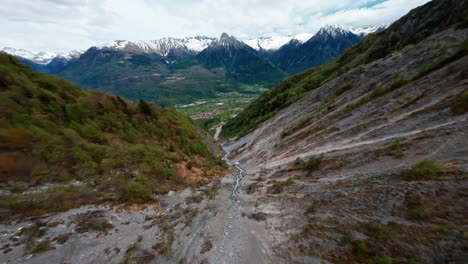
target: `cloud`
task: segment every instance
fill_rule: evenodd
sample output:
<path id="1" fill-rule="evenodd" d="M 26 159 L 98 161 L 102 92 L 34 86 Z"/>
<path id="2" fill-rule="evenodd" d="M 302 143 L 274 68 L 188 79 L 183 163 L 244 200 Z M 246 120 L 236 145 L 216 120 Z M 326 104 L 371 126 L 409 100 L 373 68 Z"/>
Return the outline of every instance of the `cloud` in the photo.
<path id="1" fill-rule="evenodd" d="M 178 0 L 51 0 L 3 0 L 0 16 L 0 46 L 9 46 L 34 50 L 66 51 L 77 48 L 85 49 L 95 44 L 120 39 L 136 40 L 143 39 L 147 40 L 170 36 L 179 37 L 199 35 L 219 36 L 223 31 L 242 39 L 262 36 L 285 35 L 292 35 L 305 32 L 313 33 L 326 24 L 335 24 L 355 26 L 373 25 L 393 22 L 413 8 L 429 1 L 427 0 L 289 0 Z"/>

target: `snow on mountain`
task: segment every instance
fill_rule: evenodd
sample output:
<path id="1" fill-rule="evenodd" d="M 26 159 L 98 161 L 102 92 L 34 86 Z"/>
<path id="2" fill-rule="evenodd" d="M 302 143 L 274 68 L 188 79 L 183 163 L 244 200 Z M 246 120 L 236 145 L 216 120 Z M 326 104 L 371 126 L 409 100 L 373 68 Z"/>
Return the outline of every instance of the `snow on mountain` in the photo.
<path id="1" fill-rule="evenodd" d="M 293 36 L 287 36 L 265 37 L 260 37 L 260 38 L 244 40 L 243 42 L 245 43 L 251 47 L 256 50 L 260 50 L 262 49 L 268 51 L 273 51 L 277 50 L 294 39 L 295 40 L 302 44 L 309 40 L 314 34 L 307 33 L 303 33 Z"/>
<path id="2" fill-rule="evenodd" d="M 367 35 L 371 33 L 378 32 L 384 30 L 384 29 L 389 26 L 385 24 L 381 24 L 383 25 L 371 26 L 360 28 L 349 27 L 349 30 L 353 33 L 357 35 Z"/>
<path id="3" fill-rule="evenodd" d="M 173 49 L 179 49 L 177 48 L 186 49 L 192 52 L 197 53 L 201 51 L 210 45 L 216 38 L 212 38 L 203 36 L 197 36 L 195 37 L 189 37 L 180 39 L 178 38 L 164 38 L 156 40 L 144 41 L 135 41 L 117 40 L 110 43 L 102 44 L 95 46 L 96 48 L 101 49 L 123 50 L 124 51 L 138 53 L 144 53 L 149 54 L 154 53 L 158 54 L 162 56 L 167 56 L 169 52 Z"/>
<path id="4" fill-rule="evenodd" d="M 311 38 L 315 35 L 314 34 L 306 33 L 303 33 L 296 35 L 292 38 L 296 40 L 297 40 L 301 43 L 305 43 L 306 42 Z"/>
<path id="5" fill-rule="evenodd" d="M 293 38 L 290 36 L 278 36 L 276 37 L 261 37 L 257 39 L 252 39 L 244 40 L 243 42 L 251 47 L 256 50 L 260 50 L 261 49 L 269 51 L 276 50 L 290 41 Z"/>
<path id="6" fill-rule="evenodd" d="M 259 38 L 249 39 L 242 41 L 251 47 L 256 50 L 260 50 L 273 51 L 277 50 L 292 40 L 297 40 L 301 45 L 309 40 L 316 34 L 325 33 L 328 33 L 334 36 L 340 33 L 343 34 L 349 32 L 360 36 L 364 36 L 371 33 L 382 30 L 387 26 L 385 25 L 371 26 L 360 28 L 351 27 L 347 26 L 333 25 L 326 25 L 320 29 L 314 34 L 310 33 L 303 33 L 292 36 L 261 37 Z"/>
<path id="7" fill-rule="evenodd" d="M 185 49 L 193 53 L 198 53 L 211 45 L 215 45 L 232 43 L 236 40 L 236 44 L 241 45 L 235 38 L 224 33 L 219 39 L 210 37 L 202 36 L 179 38 L 171 38 L 171 37 L 154 40 L 144 41 L 136 41 L 118 40 L 108 43 L 97 45 L 94 47 L 101 49 L 121 50 L 129 52 L 150 54 L 155 53 L 166 57 L 172 49 Z M 370 26 L 362 28 L 334 25 L 327 25 L 314 34 L 308 33 L 304 33 L 293 36 L 262 37 L 253 39 L 244 40 L 243 42 L 255 50 L 275 51 L 295 39 L 302 44 L 306 42 L 316 34 L 324 33 L 328 33 L 335 37 L 336 34 L 350 32 L 357 35 L 362 36 L 385 29 L 387 25 Z M 69 52 L 32 52 L 27 50 L 5 47 L 2 51 L 18 57 L 20 57 L 41 65 L 46 65 L 51 62 L 54 58 L 61 58 L 67 60 L 77 58 L 85 52 L 82 50 L 73 50 Z"/>
<path id="8" fill-rule="evenodd" d="M 64 58 L 68 60 L 73 58 L 77 58 L 85 51 L 81 50 L 74 50 L 67 53 L 61 52 L 63 53 L 51 52 L 33 52 L 23 49 L 15 49 L 10 47 L 6 47 L 0 51 L 2 51 L 11 55 L 29 60 L 35 63 L 42 65 L 46 65 L 52 61 L 56 57 Z"/>
<path id="9" fill-rule="evenodd" d="M 344 34 L 348 32 L 350 32 L 356 35 L 360 36 L 364 36 L 375 32 L 380 31 L 386 28 L 386 25 L 371 26 L 360 28 L 353 27 L 349 26 L 333 25 L 327 25 L 323 27 L 317 32 L 317 34 L 326 32 L 334 36 L 338 34 Z"/>

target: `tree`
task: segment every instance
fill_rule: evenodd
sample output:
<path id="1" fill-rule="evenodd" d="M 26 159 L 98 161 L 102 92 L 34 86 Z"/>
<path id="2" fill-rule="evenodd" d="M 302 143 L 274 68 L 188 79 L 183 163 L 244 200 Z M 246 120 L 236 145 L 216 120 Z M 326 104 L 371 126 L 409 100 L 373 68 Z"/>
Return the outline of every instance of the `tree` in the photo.
<path id="1" fill-rule="evenodd" d="M 139 108 L 140 112 L 147 116 L 153 117 L 153 112 L 149 104 L 145 102 L 146 101 L 140 99 L 139 104 Z"/>

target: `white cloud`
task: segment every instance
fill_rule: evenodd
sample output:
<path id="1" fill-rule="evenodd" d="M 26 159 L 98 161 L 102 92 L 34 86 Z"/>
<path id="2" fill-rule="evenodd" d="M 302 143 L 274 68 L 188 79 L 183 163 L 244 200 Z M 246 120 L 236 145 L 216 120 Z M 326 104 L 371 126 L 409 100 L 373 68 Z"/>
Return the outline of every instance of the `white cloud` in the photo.
<path id="1" fill-rule="evenodd" d="M 327 24 L 336 24 L 356 26 L 374 25 L 393 22 L 413 8 L 429 1 L 427 0 L 301 0 L 185 0 L 59 0 L 2 0 L 2 7 L 0 13 L 0 45 L 33 50 L 65 51 L 77 48 L 85 49 L 97 43 L 121 39 L 135 40 L 142 39 L 154 39 L 169 36 L 178 37 L 200 35 L 219 36 L 223 31 L 242 39 L 263 36 L 296 34 L 306 32 L 312 33 Z"/>

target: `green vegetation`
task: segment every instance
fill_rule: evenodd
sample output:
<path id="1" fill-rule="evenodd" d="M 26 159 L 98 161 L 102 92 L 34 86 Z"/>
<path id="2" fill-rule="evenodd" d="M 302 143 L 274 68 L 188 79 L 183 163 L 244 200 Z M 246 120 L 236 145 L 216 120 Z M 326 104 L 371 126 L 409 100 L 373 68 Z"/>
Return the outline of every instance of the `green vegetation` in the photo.
<path id="1" fill-rule="evenodd" d="M 282 181 L 275 181 L 272 186 L 268 189 L 268 193 L 274 194 L 278 194 L 283 192 L 285 187 L 295 184 L 294 180 L 291 178 L 286 179 L 288 180 Z"/>
<path id="2" fill-rule="evenodd" d="M 398 158 L 402 158 L 404 155 L 404 153 L 402 149 L 402 145 L 403 145 L 400 140 L 394 140 L 390 145 L 390 150 L 389 154 L 394 157 Z"/>
<path id="3" fill-rule="evenodd" d="M 257 98 L 262 92 L 266 90 L 264 87 L 256 85 L 242 85 L 238 92 L 220 93 L 216 93 L 215 98 L 201 100 L 189 105 L 176 105 L 175 107 L 180 111 L 184 113 L 188 116 L 191 116 L 204 113 L 218 113 L 214 116 L 206 119 L 200 119 L 194 120 L 195 124 L 213 136 L 215 133 L 215 128 L 231 119 L 244 109 L 248 104 Z"/>
<path id="4" fill-rule="evenodd" d="M 364 234 L 376 240 L 383 242 L 394 240 L 398 239 L 399 235 L 403 233 L 403 226 L 395 222 L 390 221 L 386 224 L 382 223 L 379 219 L 375 221 L 368 222 L 362 224 Z"/>
<path id="5" fill-rule="evenodd" d="M 209 99 L 216 98 L 218 93 L 239 92 L 249 94 L 243 90 L 243 85 L 259 85 L 263 87 L 271 88 L 284 78 L 286 74 L 263 58 L 248 49 L 242 50 L 234 50 L 235 54 L 219 54 L 215 51 L 206 51 L 195 56 L 186 54 L 181 56 L 171 53 L 167 59 L 155 54 L 132 54 L 117 51 L 90 49 L 76 61 L 61 71 L 58 75 L 77 84 L 81 87 L 119 95 L 130 100 L 137 100 L 142 99 L 155 102 L 160 105 L 171 106 L 191 103 L 201 99 Z"/>
<path id="6" fill-rule="evenodd" d="M 421 78 L 431 72 L 441 68 L 449 63 L 454 61 L 468 54 L 468 40 L 464 40 L 453 54 L 449 56 L 445 55 L 440 56 L 439 58 L 432 62 L 424 65 L 422 67 L 418 73 L 415 77 L 415 79 Z"/>
<path id="7" fill-rule="evenodd" d="M 405 172 L 404 176 L 405 180 L 411 181 L 416 180 L 430 180 L 435 179 L 446 171 L 446 169 L 443 165 L 438 163 L 431 160 L 423 160 L 418 163 L 414 165 L 408 170 Z"/>
<path id="8" fill-rule="evenodd" d="M 30 251 L 32 253 L 38 253 L 46 251 L 52 249 L 50 245 L 50 241 L 46 240 L 45 240 L 38 242 L 34 245 L 33 246 Z"/>
<path id="9" fill-rule="evenodd" d="M 455 26 L 466 27 L 465 19 L 466 15 L 460 8 L 455 8 L 449 11 L 441 8 L 435 21 L 429 22 L 430 10 L 441 3 L 431 2 L 421 7 L 415 9 L 383 31 L 378 33 L 368 35 L 357 44 L 343 52 L 341 56 L 328 64 L 314 68 L 287 78 L 274 88 L 263 94 L 255 101 L 250 104 L 246 109 L 225 125 L 221 134 L 224 137 L 241 137 L 251 132 L 261 123 L 275 115 L 282 109 L 302 98 L 311 91 L 317 88 L 326 82 L 360 66 L 365 65 L 384 57 L 396 51 L 402 50 L 405 46 L 415 44 L 431 35 Z M 438 67 L 466 55 L 468 50 L 468 41 L 465 40 L 455 54 L 438 63 Z M 405 79 L 397 79 L 384 90 L 380 89 L 375 91 L 374 96 L 379 96 L 400 86 L 405 83 Z M 407 24 L 409 20 L 413 21 L 416 17 L 421 24 L 414 30 L 407 30 Z M 355 108 L 376 97 L 367 97 L 354 107 Z M 432 66 L 425 69 L 425 73 L 436 68 Z"/>
<path id="10" fill-rule="evenodd" d="M 295 161 L 293 165 L 294 169 L 312 170 L 310 171 L 318 169 L 323 161 L 324 157 L 324 155 L 323 153 L 317 156 L 312 156 L 309 160 L 305 162 L 301 159 L 298 157 Z"/>
<path id="11" fill-rule="evenodd" d="M 355 251 L 357 255 L 366 255 L 369 251 L 367 244 L 363 241 L 356 241 L 354 245 L 355 247 Z"/>
<path id="12" fill-rule="evenodd" d="M 394 77 L 392 81 L 389 85 L 385 87 L 381 86 L 377 86 L 370 94 L 364 96 L 360 99 L 352 104 L 343 111 L 345 112 L 349 112 L 358 108 L 369 102 L 390 92 L 398 88 L 399 88 L 408 82 L 404 76 L 403 74 L 399 73 L 394 76 Z"/>
<path id="13" fill-rule="evenodd" d="M 381 256 L 376 258 L 376 262 L 379 264 L 392 264 L 393 262 L 392 258 L 388 256 Z"/>
<path id="14" fill-rule="evenodd" d="M 176 164 L 188 161 L 196 161 L 208 175 L 216 175 L 223 171 L 223 162 L 209 152 L 192 121 L 173 108 L 161 108 L 153 104 L 142 101 L 134 103 L 117 96 L 103 94 L 99 92 L 83 90 L 74 85 L 59 78 L 35 72 L 14 58 L 2 53 L 0 59 L 0 144 L 2 151 L 0 155 L 0 186 L 13 191 L 27 188 L 46 183 L 54 183 L 60 186 L 28 194 L 13 194 L 0 197 L 0 207 L 8 210 L 13 214 L 38 214 L 46 211 L 63 210 L 73 206 L 100 201 L 131 202 L 141 203 L 153 200 L 153 195 L 199 183 L 186 180 L 180 173 Z M 80 181 L 80 185 L 65 185 L 72 180 Z"/>
<path id="15" fill-rule="evenodd" d="M 288 136 L 292 134 L 306 126 L 314 116 L 315 115 L 310 115 L 310 116 L 306 118 L 302 118 L 299 122 L 290 128 L 283 131 L 281 135 L 283 138 Z"/>
<path id="16" fill-rule="evenodd" d="M 354 83 L 350 82 L 348 83 L 343 85 L 336 90 L 335 95 L 338 96 L 346 92 L 352 88 L 353 84 Z"/>

